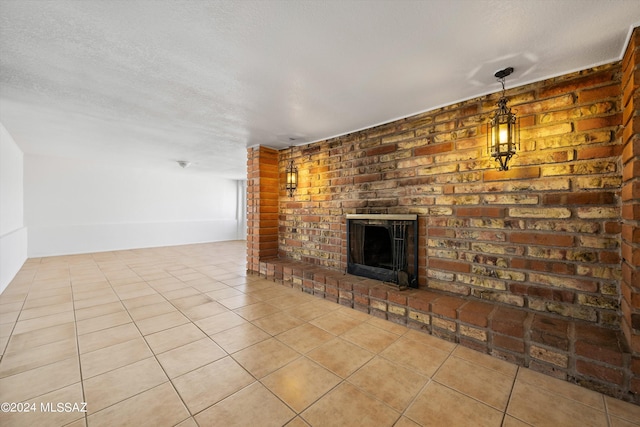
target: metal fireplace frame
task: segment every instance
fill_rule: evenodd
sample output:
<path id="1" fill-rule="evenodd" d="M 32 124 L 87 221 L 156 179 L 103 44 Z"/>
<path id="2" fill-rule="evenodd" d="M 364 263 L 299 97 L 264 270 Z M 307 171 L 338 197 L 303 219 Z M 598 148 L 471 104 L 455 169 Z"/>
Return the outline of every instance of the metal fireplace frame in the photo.
<path id="1" fill-rule="evenodd" d="M 392 283 L 396 285 L 400 286 L 398 276 L 399 270 L 395 270 L 360 264 L 353 262 L 350 249 L 350 229 L 352 220 L 391 221 L 409 221 L 413 223 L 413 268 L 414 276 L 409 279 L 408 287 L 418 288 L 418 227 L 417 214 L 346 214 L 346 226 L 347 238 L 346 242 L 347 260 L 347 273 Z"/>

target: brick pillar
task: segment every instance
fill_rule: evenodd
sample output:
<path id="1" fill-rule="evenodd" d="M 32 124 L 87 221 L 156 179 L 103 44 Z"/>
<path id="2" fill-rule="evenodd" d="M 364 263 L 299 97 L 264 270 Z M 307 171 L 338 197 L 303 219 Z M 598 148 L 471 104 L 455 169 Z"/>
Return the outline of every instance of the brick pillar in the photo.
<path id="1" fill-rule="evenodd" d="M 623 59 L 622 97 L 623 113 L 623 152 L 622 156 L 623 172 L 622 195 L 622 276 L 621 285 L 623 318 L 622 323 L 622 329 L 632 350 L 636 355 L 640 355 L 640 28 L 636 28 L 632 36 Z"/>
<path id="2" fill-rule="evenodd" d="M 278 180 L 278 151 L 264 147 L 254 147 L 248 149 L 247 176 L 247 209 L 248 213 L 247 236 L 247 271 L 259 272 L 259 264 L 261 259 L 278 257 L 278 195 L 279 191 Z"/>

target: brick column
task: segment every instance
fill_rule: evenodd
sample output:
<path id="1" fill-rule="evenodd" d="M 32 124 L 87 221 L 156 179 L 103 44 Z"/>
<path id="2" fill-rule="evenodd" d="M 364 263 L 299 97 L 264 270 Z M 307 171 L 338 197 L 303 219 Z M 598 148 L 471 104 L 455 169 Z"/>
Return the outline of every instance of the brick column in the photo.
<path id="1" fill-rule="evenodd" d="M 622 161 L 623 167 L 622 200 L 622 276 L 621 285 L 623 318 L 622 323 L 622 329 L 636 359 L 638 371 L 636 375 L 637 383 L 635 392 L 640 394 L 640 358 L 640 323 L 640 28 L 636 28 L 632 36 L 623 60 L 622 94 L 623 116 L 623 147 Z"/>
<path id="2" fill-rule="evenodd" d="M 247 214 L 248 218 L 247 231 L 247 271 L 259 272 L 259 264 L 261 259 L 278 257 L 278 151 L 260 146 L 248 149 L 247 176 Z"/>

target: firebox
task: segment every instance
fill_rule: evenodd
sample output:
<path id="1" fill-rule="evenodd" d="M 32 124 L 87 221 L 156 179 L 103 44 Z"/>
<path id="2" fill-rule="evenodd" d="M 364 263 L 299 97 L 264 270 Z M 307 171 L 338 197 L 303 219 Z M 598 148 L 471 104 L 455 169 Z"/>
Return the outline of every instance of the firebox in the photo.
<path id="1" fill-rule="evenodd" d="M 347 219 L 347 273 L 392 283 L 400 287 L 418 287 L 418 232 L 417 215 L 413 214 L 405 215 L 381 214 L 348 214 Z"/>

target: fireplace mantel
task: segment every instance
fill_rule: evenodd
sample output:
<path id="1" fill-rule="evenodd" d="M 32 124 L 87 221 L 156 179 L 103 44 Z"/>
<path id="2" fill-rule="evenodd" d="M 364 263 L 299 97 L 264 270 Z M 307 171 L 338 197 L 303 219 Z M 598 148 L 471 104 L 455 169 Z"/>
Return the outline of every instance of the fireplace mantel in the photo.
<path id="1" fill-rule="evenodd" d="M 417 220 L 417 214 L 347 214 L 345 219 L 360 220 L 365 220 L 370 219 L 377 220 L 400 221 L 413 221 Z"/>

